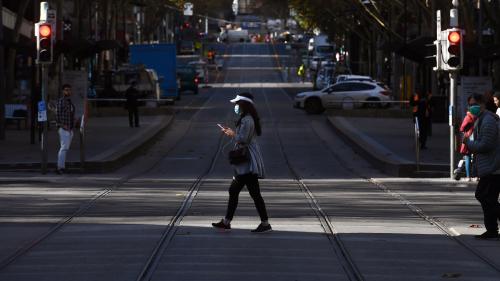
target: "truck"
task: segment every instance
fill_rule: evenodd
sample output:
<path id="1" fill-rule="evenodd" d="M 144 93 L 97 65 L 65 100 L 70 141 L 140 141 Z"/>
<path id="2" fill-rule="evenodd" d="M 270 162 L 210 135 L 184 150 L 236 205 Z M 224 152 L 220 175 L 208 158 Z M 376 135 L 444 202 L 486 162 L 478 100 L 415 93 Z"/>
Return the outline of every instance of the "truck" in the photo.
<path id="1" fill-rule="evenodd" d="M 308 50 L 312 52 L 312 56 L 333 59 L 334 57 L 334 52 L 335 46 L 329 42 L 328 37 L 329 36 L 323 35 L 318 35 L 310 39 L 308 47 Z"/>
<path id="2" fill-rule="evenodd" d="M 176 65 L 176 48 L 175 44 L 139 44 L 130 46 L 130 63 L 137 65 L 144 65 L 146 68 L 154 70 L 158 76 L 160 91 L 158 101 L 167 101 L 172 102 L 179 98 L 179 94 L 177 82 Z"/>

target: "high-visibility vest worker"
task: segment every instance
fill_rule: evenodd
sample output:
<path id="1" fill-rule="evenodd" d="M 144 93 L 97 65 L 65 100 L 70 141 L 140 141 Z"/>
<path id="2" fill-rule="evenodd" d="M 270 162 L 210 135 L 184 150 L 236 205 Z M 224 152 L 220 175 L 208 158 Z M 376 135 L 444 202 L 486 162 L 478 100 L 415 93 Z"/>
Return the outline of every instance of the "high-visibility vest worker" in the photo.
<path id="1" fill-rule="evenodd" d="M 303 63 L 299 68 L 297 72 L 298 76 L 303 76 L 305 73 L 305 68 Z"/>

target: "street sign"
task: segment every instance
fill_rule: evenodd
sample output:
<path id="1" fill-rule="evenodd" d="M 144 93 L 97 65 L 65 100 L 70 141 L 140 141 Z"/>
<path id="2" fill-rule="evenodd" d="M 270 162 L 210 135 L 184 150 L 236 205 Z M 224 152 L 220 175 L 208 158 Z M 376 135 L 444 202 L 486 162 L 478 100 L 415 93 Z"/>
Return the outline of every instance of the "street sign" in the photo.
<path id="1" fill-rule="evenodd" d="M 186 2 L 184 5 L 184 16 L 193 16 L 193 4 L 189 2 Z"/>
<path id="2" fill-rule="evenodd" d="M 57 31 L 57 13 L 55 9 L 50 9 L 48 10 L 47 11 L 47 19 L 46 21 L 52 25 L 52 31 L 54 35 L 53 37 L 52 35 L 52 40 L 53 44 L 54 44 L 57 38 L 56 39 Z"/>
<path id="3" fill-rule="evenodd" d="M 44 101 L 40 101 L 39 103 L 38 101 L 38 121 L 41 122 L 46 122 L 47 120 L 47 114 L 46 105 Z"/>

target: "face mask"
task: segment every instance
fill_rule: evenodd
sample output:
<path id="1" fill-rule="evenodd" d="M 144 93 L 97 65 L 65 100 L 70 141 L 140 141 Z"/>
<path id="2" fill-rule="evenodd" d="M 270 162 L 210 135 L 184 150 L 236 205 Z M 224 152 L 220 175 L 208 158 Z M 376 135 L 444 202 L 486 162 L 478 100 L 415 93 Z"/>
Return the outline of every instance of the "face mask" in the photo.
<path id="1" fill-rule="evenodd" d="M 480 112 L 480 106 L 478 105 L 474 105 L 470 107 L 469 110 L 470 113 L 475 116 L 478 116 Z"/>
<path id="2" fill-rule="evenodd" d="M 235 114 L 239 115 L 240 113 L 240 108 L 238 104 L 237 103 L 234 107 L 234 110 Z"/>

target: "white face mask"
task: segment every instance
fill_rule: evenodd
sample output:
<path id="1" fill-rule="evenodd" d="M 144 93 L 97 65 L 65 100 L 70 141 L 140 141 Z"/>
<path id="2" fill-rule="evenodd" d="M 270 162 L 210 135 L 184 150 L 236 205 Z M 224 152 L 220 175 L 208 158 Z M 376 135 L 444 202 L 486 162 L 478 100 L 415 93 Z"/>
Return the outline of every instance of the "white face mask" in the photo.
<path id="1" fill-rule="evenodd" d="M 234 107 L 234 110 L 235 114 L 239 115 L 240 113 L 240 108 L 238 104 L 237 103 Z"/>

